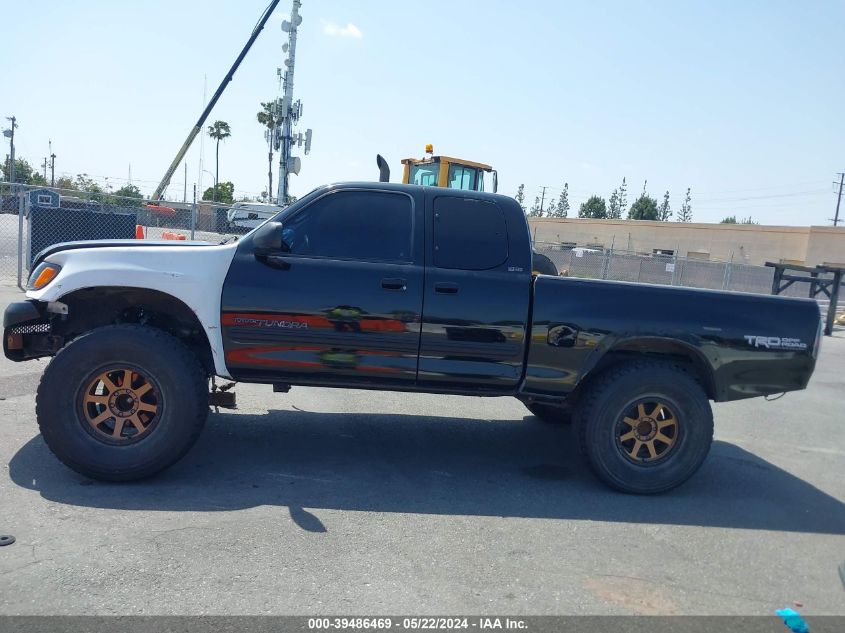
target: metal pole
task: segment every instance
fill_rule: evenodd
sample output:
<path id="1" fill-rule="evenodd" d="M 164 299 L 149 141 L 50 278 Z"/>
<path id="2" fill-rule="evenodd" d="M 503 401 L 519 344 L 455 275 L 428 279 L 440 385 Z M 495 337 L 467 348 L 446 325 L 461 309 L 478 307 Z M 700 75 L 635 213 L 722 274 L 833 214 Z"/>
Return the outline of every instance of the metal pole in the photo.
<path id="1" fill-rule="evenodd" d="M 17 284 L 22 291 L 24 289 L 22 283 L 23 257 L 23 250 L 24 210 L 24 196 L 20 195 L 18 202 L 18 241 Z"/>
<path id="2" fill-rule="evenodd" d="M 11 173 L 11 189 L 13 196 L 16 192 L 16 176 L 15 153 L 14 136 L 16 125 L 16 117 L 12 116 L 6 118 L 11 121 L 10 142 L 10 149 L 11 165 L 10 169 Z"/>
<path id="3" fill-rule="evenodd" d="M 183 195 L 183 203 L 185 203 L 187 198 L 187 175 L 188 169 L 187 162 L 185 162 L 184 165 L 184 172 Z"/>
<path id="4" fill-rule="evenodd" d="M 840 179 L 838 195 L 834 221 L 833 220 L 834 227 L 838 225 L 839 213 L 843 192 L 843 184 L 845 184 L 845 171 L 840 174 Z"/>
<path id="5" fill-rule="evenodd" d="M 51 172 L 51 187 L 55 187 L 55 161 L 56 155 L 53 153 L 51 153 L 51 168 L 50 166 Z"/>
<path id="6" fill-rule="evenodd" d="M 539 213 L 541 217 L 543 212 L 545 193 L 547 188 L 548 187 L 544 186 L 542 187 L 541 202 L 539 212 Z"/>
<path id="7" fill-rule="evenodd" d="M 193 199 L 191 219 L 191 232 L 190 237 L 192 241 L 195 239 L 195 229 L 197 221 L 197 209 L 196 198 L 197 186 L 194 182 L 193 189 Z"/>

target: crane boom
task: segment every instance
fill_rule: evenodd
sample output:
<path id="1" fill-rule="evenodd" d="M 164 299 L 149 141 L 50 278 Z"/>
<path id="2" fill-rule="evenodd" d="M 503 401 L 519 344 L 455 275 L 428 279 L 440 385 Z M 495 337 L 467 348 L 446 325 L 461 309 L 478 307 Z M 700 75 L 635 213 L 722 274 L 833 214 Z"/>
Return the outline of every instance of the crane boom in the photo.
<path id="1" fill-rule="evenodd" d="M 172 177 L 194 140 L 201 130 L 203 125 L 241 63 L 264 27 L 278 4 L 281 0 L 271 0 L 252 32 L 248 40 L 230 69 L 221 82 L 216 91 L 206 106 L 195 125 L 190 131 L 188 135 L 152 196 L 152 200 L 161 200 Z"/>

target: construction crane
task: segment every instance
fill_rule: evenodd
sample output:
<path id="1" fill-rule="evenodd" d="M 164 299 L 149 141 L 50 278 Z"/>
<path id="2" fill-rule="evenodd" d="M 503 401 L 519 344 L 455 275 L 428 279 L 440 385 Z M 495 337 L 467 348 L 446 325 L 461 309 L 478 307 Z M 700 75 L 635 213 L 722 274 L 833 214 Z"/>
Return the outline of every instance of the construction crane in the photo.
<path id="1" fill-rule="evenodd" d="M 162 200 L 165 191 L 173 175 L 189 149 L 196 137 L 201 131 L 206 120 L 228 85 L 232 80 L 233 76 L 272 14 L 280 0 L 271 0 L 256 24 L 247 42 L 206 106 L 195 125 L 190 131 L 187 137 L 174 158 L 152 196 L 152 200 Z"/>

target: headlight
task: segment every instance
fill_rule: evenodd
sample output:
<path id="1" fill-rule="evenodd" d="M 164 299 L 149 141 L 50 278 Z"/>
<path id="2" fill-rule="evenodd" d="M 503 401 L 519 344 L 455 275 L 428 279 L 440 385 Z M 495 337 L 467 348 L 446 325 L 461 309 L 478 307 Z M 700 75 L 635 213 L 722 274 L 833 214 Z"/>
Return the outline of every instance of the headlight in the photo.
<path id="1" fill-rule="evenodd" d="M 62 267 L 55 264 L 44 262 L 36 267 L 32 272 L 27 283 L 27 290 L 40 290 L 50 283 L 58 274 Z"/>

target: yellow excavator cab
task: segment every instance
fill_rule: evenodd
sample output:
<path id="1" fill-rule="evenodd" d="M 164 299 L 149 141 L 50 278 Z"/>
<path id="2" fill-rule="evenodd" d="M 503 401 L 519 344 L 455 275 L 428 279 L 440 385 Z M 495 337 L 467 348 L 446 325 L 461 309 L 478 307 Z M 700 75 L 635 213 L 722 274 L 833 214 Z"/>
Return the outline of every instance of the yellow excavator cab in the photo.
<path id="1" fill-rule="evenodd" d="M 484 173 L 492 174 L 492 192 L 497 190 L 497 172 L 489 165 L 442 155 L 438 156 L 433 155 L 433 145 L 428 144 L 425 151 L 431 155 L 421 159 L 408 158 L 400 160 L 403 165 L 403 183 L 476 191 L 485 191 Z"/>

